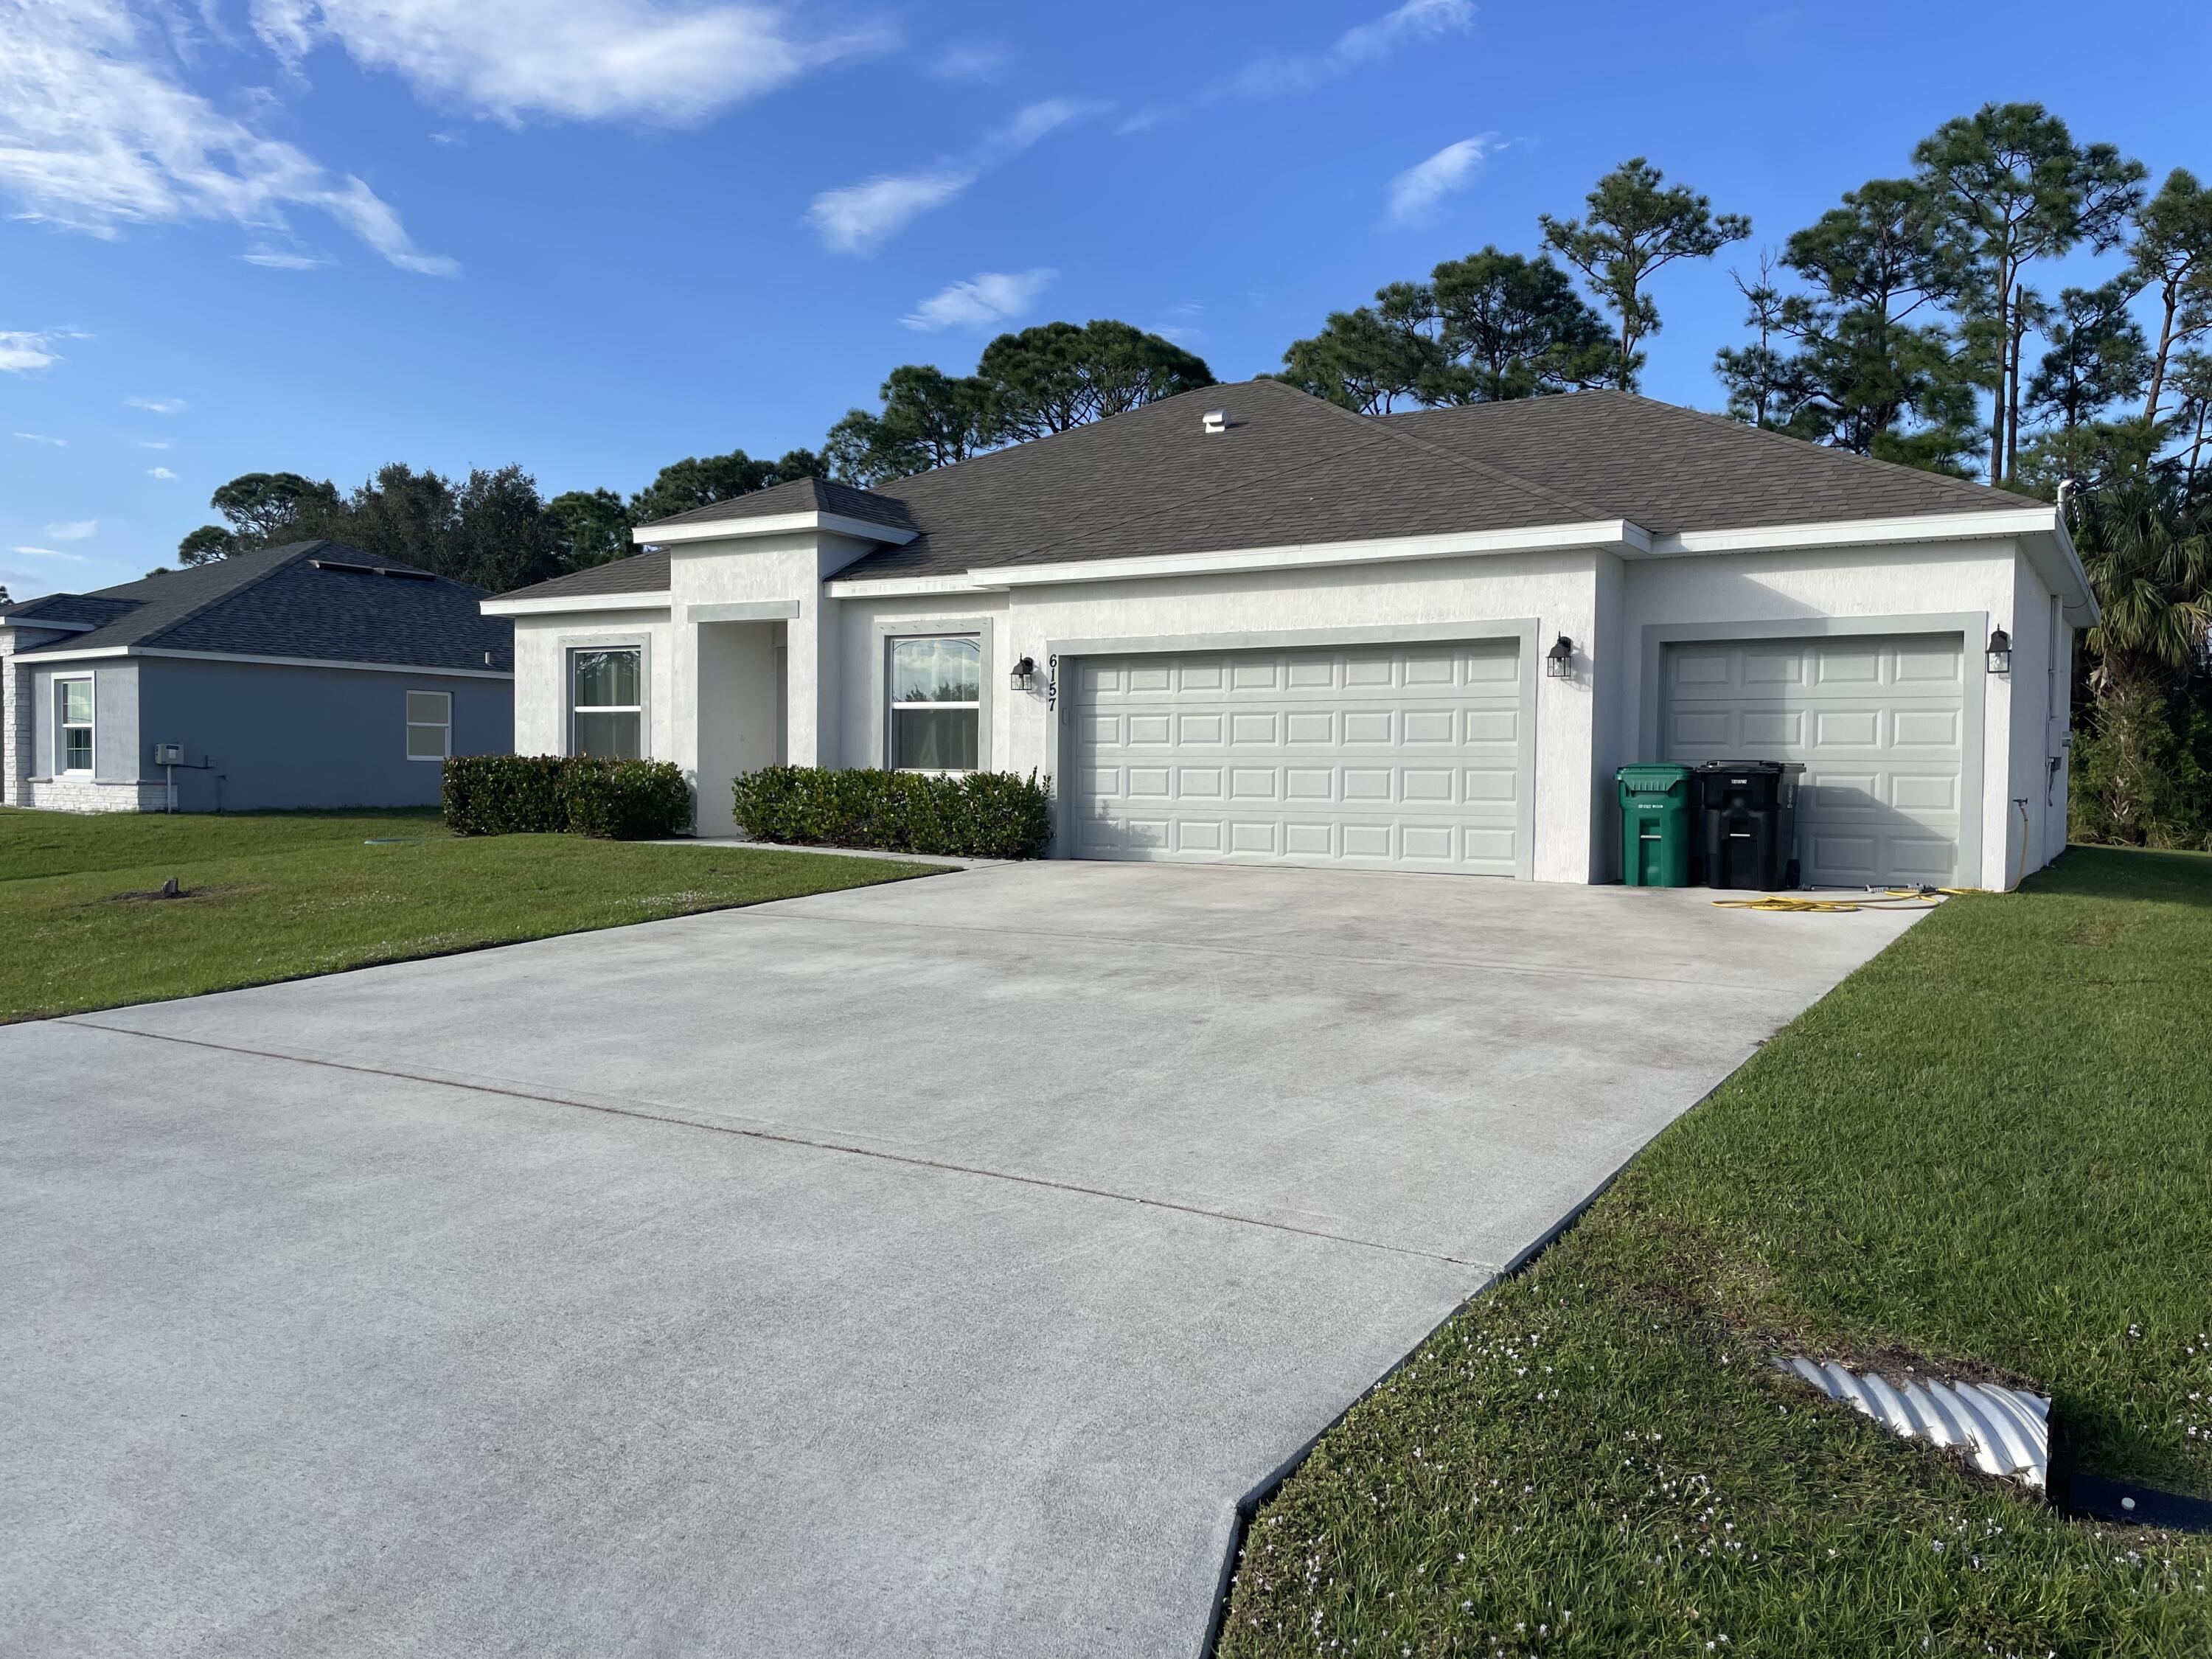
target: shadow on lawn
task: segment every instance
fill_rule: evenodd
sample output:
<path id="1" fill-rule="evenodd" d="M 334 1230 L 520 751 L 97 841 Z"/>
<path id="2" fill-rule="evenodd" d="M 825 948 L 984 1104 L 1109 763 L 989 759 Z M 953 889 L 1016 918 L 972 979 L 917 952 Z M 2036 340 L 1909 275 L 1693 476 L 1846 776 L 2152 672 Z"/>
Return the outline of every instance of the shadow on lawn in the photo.
<path id="1" fill-rule="evenodd" d="M 2155 850 L 2075 844 L 2055 863 L 2030 876 L 2021 890 L 2039 896 L 2079 896 L 2106 901 L 2144 902 L 2212 908 L 2212 853 Z"/>

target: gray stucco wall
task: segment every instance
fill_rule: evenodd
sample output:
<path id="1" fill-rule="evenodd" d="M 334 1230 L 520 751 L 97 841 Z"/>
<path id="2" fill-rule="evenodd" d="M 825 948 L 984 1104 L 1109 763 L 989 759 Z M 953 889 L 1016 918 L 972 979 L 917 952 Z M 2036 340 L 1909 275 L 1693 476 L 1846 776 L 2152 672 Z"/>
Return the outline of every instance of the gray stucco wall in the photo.
<path id="1" fill-rule="evenodd" d="M 177 769 L 178 810 L 190 811 L 300 807 L 428 805 L 439 800 L 441 768 L 434 762 L 409 760 L 405 754 L 406 694 L 410 690 L 452 693 L 453 754 L 508 753 L 514 738 L 512 682 L 420 672 L 394 672 L 148 658 L 137 660 L 139 673 L 138 758 L 149 781 L 164 775 L 151 762 L 152 744 L 181 743 L 190 765 Z"/>
<path id="2" fill-rule="evenodd" d="M 131 781 L 140 777 L 138 725 L 140 662 L 130 659 L 33 670 L 32 676 L 33 706 L 33 775 L 42 777 L 54 776 L 58 727 L 55 682 L 89 675 L 94 681 L 94 778 L 101 781 Z"/>

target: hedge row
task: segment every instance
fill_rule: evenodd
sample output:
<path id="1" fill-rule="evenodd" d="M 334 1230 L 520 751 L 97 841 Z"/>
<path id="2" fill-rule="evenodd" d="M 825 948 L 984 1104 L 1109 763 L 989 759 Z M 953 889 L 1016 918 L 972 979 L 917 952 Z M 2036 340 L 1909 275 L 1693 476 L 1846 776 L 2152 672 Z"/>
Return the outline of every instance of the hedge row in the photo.
<path id="1" fill-rule="evenodd" d="M 764 841 L 961 856 L 1024 860 L 1042 855 L 1051 837 L 1048 791 L 1033 773 L 1026 779 L 1010 774 L 981 772 L 947 776 L 875 769 L 848 769 L 775 766 L 741 775 L 733 785 L 735 818 L 746 835 Z"/>
<path id="2" fill-rule="evenodd" d="M 448 758 L 443 771 L 442 801 L 446 825 L 459 836 L 568 832 L 619 840 L 649 839 L 683 834 L 692 823 L 690 792 L 679 769 L 669 763 L 550 756 L 479 756 Z"/>

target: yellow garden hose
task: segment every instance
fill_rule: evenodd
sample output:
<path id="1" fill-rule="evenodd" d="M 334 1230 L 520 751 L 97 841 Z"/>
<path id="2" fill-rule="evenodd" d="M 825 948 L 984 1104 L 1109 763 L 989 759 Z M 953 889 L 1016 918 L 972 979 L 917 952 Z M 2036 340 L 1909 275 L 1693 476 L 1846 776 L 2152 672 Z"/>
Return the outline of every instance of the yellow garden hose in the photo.
<path id="1" fill-rule="evenodd" d="M 1872 908 L 1911 909 L 1934 908 L 1948 897 L 1978 890 L 1921 886 L 1867 890 L 1863 896 L 1816 898 L 1770 894 L 1758 898 L 1711 901 L 1715 907 L 1791 914 L 1847 913 Z"/>

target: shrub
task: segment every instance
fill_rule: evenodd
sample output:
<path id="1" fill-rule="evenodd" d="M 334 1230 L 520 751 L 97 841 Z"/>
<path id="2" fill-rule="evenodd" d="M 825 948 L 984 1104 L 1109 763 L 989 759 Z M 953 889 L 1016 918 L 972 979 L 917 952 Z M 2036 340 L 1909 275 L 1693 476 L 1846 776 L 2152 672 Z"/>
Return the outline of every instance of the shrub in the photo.
<path id="1" fill-rule="evenodd" d="M 1027 779 L 1010 774 L 981 772 L 948 777 L 878 769 L 848 769 L 775 766 L 741 775 L 732 785 L 736 822 L 747 835 L 760 840 L 957 856 L 1024 859 L 1040 856 L 1050 840 L 1048 792 L 1033 772 Z"/>
<path id="2" fill-rule="evenodd" d="M 567 810 L 568 830 L 590 836 L 623 840 L 650 839 L 680 834 L 691 825 L 691 793 L 680 769 L 672 763 L 637 760 L 606 761 L 574 760 L 560 776 L 556 790 Z"/>
<path id="3" fill-rule="evenodd" d="M 562 832 L 568 827 L 567 812 L 558 796 L 558 776 L 569 763 L 568 757 L 500 755 L 451 757 L 444 764 L 441 793 L 446 826 L 459 836 Z"/>
<path id="4" fill-rule="evenodd" d="M 445 821 L 453 832 L 461 836 L 567 832 L 611 839 L 646 839 L 679 834 L 690 825 L 692 813 L 690 791 L 680 770 L 672 763 L 638 760 L 614 761 L 578 757 L 482 756 L 449 758 L 444 765 L 442 792 Z"/>

